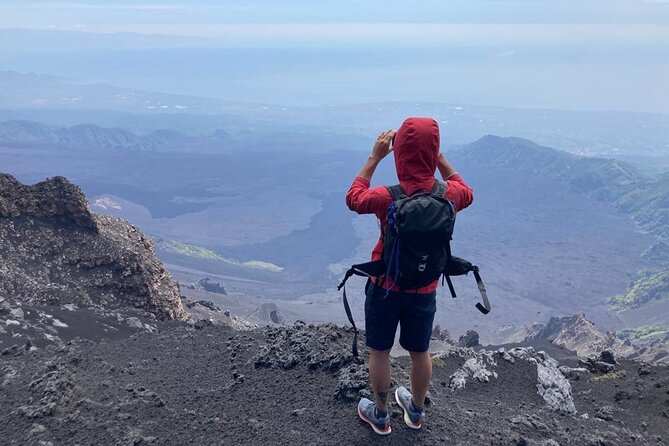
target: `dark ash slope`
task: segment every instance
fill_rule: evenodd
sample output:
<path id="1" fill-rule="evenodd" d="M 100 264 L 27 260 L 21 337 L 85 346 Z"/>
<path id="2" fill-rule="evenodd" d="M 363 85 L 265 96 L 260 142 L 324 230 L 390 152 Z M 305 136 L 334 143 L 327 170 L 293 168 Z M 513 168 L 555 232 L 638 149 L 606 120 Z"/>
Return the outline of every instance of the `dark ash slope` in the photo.
<path id="1" fill-rule="evenodd" d="M 530 361 L 509 361 L 498 359 L 493 370 L 499 376 L 486 383 L 470 379 L 463 390 L 451 391 L 452 375 L 467 359 L 456 355 L 436 358 L 427 423 L 422 431 L 413 431 L 404 426 L 396 406 L 391 404 L 393 434 L 382 441 L 355 417 L 355 401 L 345 398 L 365 391 L 365 367 L 356 365 L 349 354 L 351 333 L 330 325 L 313 327 L 304 325 L 242 332 L 219 326 L 207 326 L 199 330 L 182 323 L 170 323 L 160 333 L 143 333 L 121 340 L 99 342 L 76 341 L 58 349 L 51 348 L 0 357 L 0 437 L 6 445 L 42 444 L 65 445 L 83 444 L 116 445 L 254 444 L 279 445 L 361 445 L 381 443 L 388 445 L 425 444 L 480 445 L 665 445 L 669 438 L 669 369 L 625 362 L 609 375 L 582 374 L 572 383 L 577 415 L 561 415 L 548 407 L 537 391 L 537 370 Z M 408 378 L 408 363 L 402 358 L 392 363 L 394 378 L 404 385 Z"/>

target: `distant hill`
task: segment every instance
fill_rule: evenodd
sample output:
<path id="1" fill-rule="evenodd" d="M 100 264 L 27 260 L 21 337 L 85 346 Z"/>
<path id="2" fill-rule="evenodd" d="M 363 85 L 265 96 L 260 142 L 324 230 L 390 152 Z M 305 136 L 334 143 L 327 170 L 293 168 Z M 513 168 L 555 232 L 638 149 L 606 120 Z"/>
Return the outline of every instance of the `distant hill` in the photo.
<path id="1" fill-rule="evenodd" d="M 25 143 L 45 143 L 71 147 L 99 148 L 104 149 L 155 150 L 164 146 L 188 142 L 192 139 L 175 131 L 165 130 L 157 130 L 141 136 L 120 128 L 105 128 L 90 124 L 83 124 L 65 128 L 55 127 L 32 121 L 20 120 L 10 121 L 0 122 L 0 142 Z"/>
<path id="2" fill-rule="evenodd" d="M 648 177 L 629 164 L 613 159 L 583 157 L 546 147 L 521 138 L 488 135 L 466 146 L 458 153 L 458 158 L 532 173 L 567 182 L 573 191 L 587 194 L 596 199 L 613 203 L 620 209 L 633 215 L 636 221 L 645 229 L 661 238 L 669 239 L 669 174 L 657 177 Z"/>
<path id="3" fill-rule="evenodd" d="M 582 157 L 573 154 L 543 146 L 522 138 L 487 135 L 464 147 L 460 157 L 479 162 L 512 168 L 522 171 L 535 173 L 551 178 L 568 182 L 573 191 L 590 193 L 614 186 L 621 186 L 638 183 L 646 178 L 632 166 L 617 160 L 611 159 Z"/>
<path id="4" fill-rule="evenodd" d="M 644 254 L 643 258 L 652 265 L 649 271 L 643 272 L 624 294 L 613 297 L 610 302 L 614 309 L 621 310 L 640 307 L 652 300 L 664 300 L 669 298 L 669 276 L 666 270 L 667 242 L 669 238 L 669 174 L 651 177 L 642 174 L 629 164 L 613 159 L 582 157 L 539 145 L 525 139 L 488 135 L 466 146 L 457 154 L 458 158 L 537 174 L 566 182 L 572 191 L 586 194 L 595 199 L 611 203 L 624 212 L 629 213 L 642 228 L 658 237 L 659 241 Z"/>

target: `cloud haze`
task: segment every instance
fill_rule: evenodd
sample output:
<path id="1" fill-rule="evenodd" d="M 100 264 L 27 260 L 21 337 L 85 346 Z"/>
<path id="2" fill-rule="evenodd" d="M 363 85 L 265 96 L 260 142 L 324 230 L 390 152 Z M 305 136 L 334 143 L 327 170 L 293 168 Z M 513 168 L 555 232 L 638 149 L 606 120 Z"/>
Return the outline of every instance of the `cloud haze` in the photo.
<path id="1" fill-rule="evenodd" d="M 475 0 L 347 0 L 147 1 L 71 1 L 57 2 L 8 0 L 0 3 L 0 69 L 50 73 L 93 82 L 99 81 L 185 94 L 210 95 L 243 101 L 301 104 L 347 103 L 384 100 L 429 100 L 543 108 L 614 109 L 669 113 L 669 36 L 669 2 L 654 0 Z"/>

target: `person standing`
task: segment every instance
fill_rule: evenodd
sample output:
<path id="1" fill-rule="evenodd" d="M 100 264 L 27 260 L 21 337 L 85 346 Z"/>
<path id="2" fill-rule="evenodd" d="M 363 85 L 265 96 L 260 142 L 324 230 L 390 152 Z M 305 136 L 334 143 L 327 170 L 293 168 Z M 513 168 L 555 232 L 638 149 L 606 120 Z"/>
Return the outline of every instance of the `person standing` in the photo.
<path id="1" fill-rule="evenodd" d="M 370 425 L 376 433 L 383 435 L 391 433 L 387 403 L 391 380 L 389 355 L 394 342 L 398 323 L 400 327 L 399 344 L 410 353 L 411 361 L 411 392 L 402 386 L 395 391 L 395 399 L 404 412 L 404 421 L 410 428 L 420 429 L 424 419 L 424 404 L 432 373 L 432 362 L 428 351 L 436 306 L 436 293 L 438 279 L 426 286 L 414 289 L 401 289 L 387 274 L 382 277 L 374 277 L 369 280 L 366 287 L 365 316 L 366 344 L 369 350 L 369 373 L 375 401 L 363 397 L 358 404 L 358 416 Z M 393 151 L 396 170 L 402 192 L 408 196 L 418 193 L 429 193 L 436 188 L 435 172 L 438 168 L 445 185 L 444 198 L 452 203 L 456 212 L 463 210 L 473 202 L 473 192 L 440 151 L 440 134 L 438 124 L 434 119 L 413 117 L 405 120 L 398 130 L 386 130 L 379 135 L 367 160 L 346 194 L 346 202 L 349 209 L 360 214 L 374 214 L 381 222 L 381 235 L 372 253 L 372 260 L 383 259 L 384 237 L 388 224 L 387 219 L 388 211 L 395 198 L 386 186 L 370 187 L 371 180 L 378 165 L 389 153 Z"/>

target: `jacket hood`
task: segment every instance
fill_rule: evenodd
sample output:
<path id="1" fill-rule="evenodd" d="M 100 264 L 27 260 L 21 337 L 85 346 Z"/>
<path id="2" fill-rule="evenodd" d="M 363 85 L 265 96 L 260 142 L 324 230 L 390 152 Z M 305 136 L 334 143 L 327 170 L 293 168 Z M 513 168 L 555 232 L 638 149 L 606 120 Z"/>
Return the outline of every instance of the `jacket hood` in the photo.
<path id="1" fill-rule="evenodd" d="M 433 118 L 423 118 L 411 117 L 406 119 L 396 133 L 393 150 L 397 175 L 401 186 L 408 196 L 420 190 L 425 191 L 430 191 L 434 185 L 435 179 L 434 174 L 437 166 L 440 142 L 439 126 Z"/>

